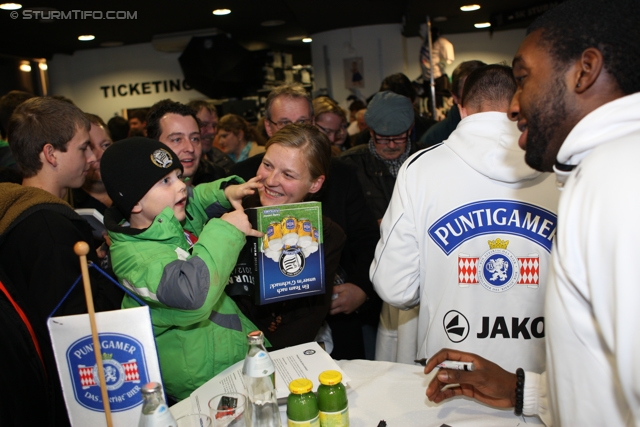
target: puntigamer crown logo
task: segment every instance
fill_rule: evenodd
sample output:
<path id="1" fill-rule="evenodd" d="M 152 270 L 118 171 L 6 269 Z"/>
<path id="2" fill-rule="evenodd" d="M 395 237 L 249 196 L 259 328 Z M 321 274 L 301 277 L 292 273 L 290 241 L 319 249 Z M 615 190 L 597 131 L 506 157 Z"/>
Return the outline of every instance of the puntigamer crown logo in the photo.
<path id="1" fill-rule="evenodd" d="M 100 333 L 99 338 L 103 360 L 106 386 L 112 412 L 125 411 L 142 403 L 140 392 L 141 384 L 145 384 L 149 381 L 147 368 L 145 364 L 144 350 L 142 344 L 133 337 L 121 334 L 109 333 Z M 101 394 L 99 376 L 94 351 L 92 337 L 86 336 L 75 342 L 67 349 L 66 357 L 72 379 L 75 398 L 78 403 L 88 409 L 100 412 L 104 411 Z"/>
<path id="2" fill-rule="evenodd" d="M 490 249 L 507 249 L 507 248 L 509 244 L 509 240 L 503 240 L 499 238 L 496 238 L 498 239 L 488 241 L 488 246 L 489 244 Z"/>

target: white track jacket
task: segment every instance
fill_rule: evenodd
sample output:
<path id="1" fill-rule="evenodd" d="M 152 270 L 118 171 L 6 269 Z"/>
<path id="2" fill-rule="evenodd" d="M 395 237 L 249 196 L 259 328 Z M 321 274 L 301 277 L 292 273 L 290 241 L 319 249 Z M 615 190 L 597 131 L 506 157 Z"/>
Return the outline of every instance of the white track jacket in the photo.
<path id="1" fill-rule="evenodd" d="M 520 132 L 503 112 L 486 112 L 467 116 L 444 143 L 416 153 L 405 162 L 398 175 L 392 198 L 381 225 L 381 236 L 370 271 L 371 279 L 380 298 L 401 309 L 420 305 L 417 338 L 418 358 L 427 357 L 444 347 L 477 353 L 512 372 L 518 367 L 539 372 L 545 368 L 545 322 L 543 306 L 552 242 L 557 230 L 556 210 L 559 194 L 552 175 L 536 172 L 524 163 L 524 152 L 516 145 Z"/>

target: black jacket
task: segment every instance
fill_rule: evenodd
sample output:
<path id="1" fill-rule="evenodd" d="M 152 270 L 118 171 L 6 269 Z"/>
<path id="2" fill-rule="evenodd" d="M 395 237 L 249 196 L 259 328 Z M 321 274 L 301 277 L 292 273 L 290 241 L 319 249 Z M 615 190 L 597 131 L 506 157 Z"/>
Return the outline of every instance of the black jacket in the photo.
<path id="1" fill-rule="evenodd" d="M 377 158 L 370 152 L 368 144 L 355 147 L 343 153 L 340 158 L 346 163 L 352 165 L 356 168 L 359 181 L 363 190 L 367 205 L 377 221 L 382 219 L 390 202 L 396 179 L 390 172 L 386 164 Z M 415 144 L 411 144 L 411 148 L 410 155 L 416 151 Z"/>
<path id="2" fill-rule="evenodd" d="M 87 260 L 97 262 L 90 226 L 68 205 L 58 198 L 42 190 L 4 182 L 0 187 L 0 259 L 7 283 L 11 286 L 12 298 L 20 304 L 37 334 L 46 365 L 53 362 L 53 352 L 46 325 L 47 318 L 81 273 L 79 260 L 73 249 L 75 243 L 82 240 L 91 245 Z M 25 341 L 24 331 L 17 327 L 13 334 L 3 336 L 4 342 L 15 342 L 17 352 L 0 351 L 0 363 L 6 375 L 12 376 L 25 369 L 24 363 L 29 359 L 29 376 L 34 380 L 40 378 L 36 384 L 13 377 L 15 381 L 3 382 L 3 394 L 10 393 L 0 401 L 0 406 L 11 409 L 12 413 L 18 409 L 7 406 L 7 399 L 16 402 L 30 402 L 22 413 L 37 416 L 46 422 L 32 424 L 43 425 L 69 425 L 56 368 L 47 365 L 47 377 L 43 377 L 40 366 L 36 363 Z M 90 268 L 93 298 L 96 311 L 120 309 L 123 292 L 95 270 Z M 87 311 L 83 288 L 80 283 L 71 293 L 55 314 L 59 316 L 86 313 Z M 46 392 L 50 404 L 40 408 L 33 399 L 33 389 L 41 389 Z M 14 424 L 10 417 L 1 411 L 0 426 L 23 425 Z M 6 311 L 4 316 L 13 316 Z"/>
<path id="3" fill-rule="evenodd" d="M 225 176 L 229 176 L 231 169 L 235 163 L 224 153 L 216 147 L 212 147 L 210 151 L 202 154 L 202 159 L 206 159 L 224 170 Z"/>
<path id="4" fill-rule="evenodd" d="M 456 104 L 449 111 L 445 119 L 432 126 L 420 139 L 418 143 L 419 148 L 427 148 L 445 141 L 456 128 L 461 119 L 460 113 Z"/>
<path id="5" fill-rule="evenodd" d="M 200 160 L 199 165 L 192 179 L 193 181 L 192 185 L 194 186 L 198 185 L 202 183 L 208 183 L 228 176 L 227 172 L 220 166 L 214 163 L 203 156 Z"/>
<path id="6" fill-rule="evenodd" d="M 356 169 L 337 158 L 332 158 L 331 167 L 328 178 L 315 199 L 321 201 L 324 215 L 328 217 L 343 229 L 347 237 L 339 264 L 346 273 L 346 281 L 353 283 L 364 291 L 369 299 L 354 313 L 347 315 L 328 316 L 329 324 L 340 321 L 340 327 L 332 328 L 334 339 L 334 351 L 331 355 L 338 359 L 364 358 L 361 327 L 362 323 L 378 326 L 381 301 L 375 292 L 369 277 L 369 268 L 373 259 L 376 245 L 379 238 L 379 228 L 367 205 L 357 177 Z M 259 154 L 235 165 L 231 172 L 247 180 L 255 176 L 265 154 Z"/>

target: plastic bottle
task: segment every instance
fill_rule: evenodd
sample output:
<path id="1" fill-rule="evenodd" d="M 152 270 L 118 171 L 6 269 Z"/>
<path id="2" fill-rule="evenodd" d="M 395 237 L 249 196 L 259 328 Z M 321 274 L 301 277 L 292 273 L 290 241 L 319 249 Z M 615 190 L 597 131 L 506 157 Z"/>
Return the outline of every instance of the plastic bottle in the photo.
<path id="1" fill-rule="evenodd" d="M 142 411 L 138 427 L 176 427 L 177 423 L 165 402 L 161 384 L 156 382 L 151 382 L 142 387 L 141 392 L 143 400 Z"/>
<path id="2" fill-rule="evenodd" d="M 320 385 L 318 388 L 318 401 L 320 425 L 323 427 L 349 427 L 348 401 L 345 386 L 341 383 L 342 377 L 340 372 L 333 370 L 323 371 L 319 376 Z"/>
<path id="3" fill-rule="evenodd" d="M 243 366 L 243 376 L 247 393 L 247 407 L 245 413 L 245 419 L 248 427 L 282 427 L 275 389 L 275 366 L 264 346 L 264 334 L 260 331 L 254 331 L 247 335 L 249 347 Z"/>
<path id="4" fill-rule="evenodd" d="M 303 378 L 292 380 L 289 385 L 289 389 L 291 393 L 288 397 L 287 404 L 287 409 L 288 427 L 320 427 L 317 399 L 314 393 L 312 392 L 313 384 L 310 380 Z"/>

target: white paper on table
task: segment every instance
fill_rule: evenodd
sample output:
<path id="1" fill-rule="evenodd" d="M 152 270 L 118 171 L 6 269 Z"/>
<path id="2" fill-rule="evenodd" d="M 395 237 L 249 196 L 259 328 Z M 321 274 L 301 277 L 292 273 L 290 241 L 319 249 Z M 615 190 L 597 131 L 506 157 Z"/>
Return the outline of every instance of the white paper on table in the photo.
<path id="1" fill-rule="evenodd" d="M 313 391 L 317 391 L 319 384 L 318 377 L 322 371 L 335 370 L 342 374 L 342 383 L 346 386 L 350 380 L 348 376 L 326 352 L 315 342 L 311 342 L 271 352 L 269 354 L 273 361 L 276 369 L 276 394 L 279 401 L 286 398 L 289 394 L 288 386 L 291 381 L 298 378 L 307 378 L 313 382 Z M 244 361 L 240 361 L 226 369 L 194 391 L 190 397 L 193 412 L 208 413 L 208 401 L 216 395 L 228 392 L 235 392 L 246 393 L 242 372 Z"/>

